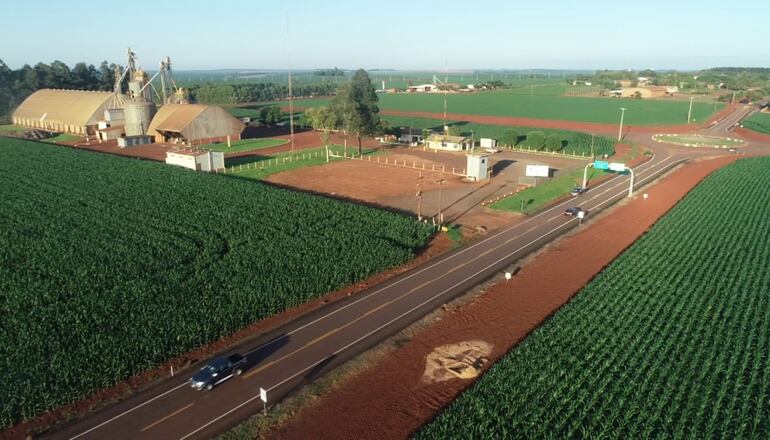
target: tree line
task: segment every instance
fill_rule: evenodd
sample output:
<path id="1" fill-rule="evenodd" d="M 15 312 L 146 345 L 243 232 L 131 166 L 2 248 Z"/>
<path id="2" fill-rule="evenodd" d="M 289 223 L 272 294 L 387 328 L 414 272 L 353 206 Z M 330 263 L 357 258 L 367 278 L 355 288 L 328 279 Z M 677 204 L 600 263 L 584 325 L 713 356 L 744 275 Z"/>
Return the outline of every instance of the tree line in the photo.
<path id="1" fill-rule="evenodd" d="M 83 62 L 77 63 L 71 68 L 63 62 L 57 60 L 49 64 L 40 62 L 33 66 L 27 65 L 15 70 L 10 68 L 0 59 L 0 124 L 8 123 L 15 108 L 35 91 L 48 88 L 99 91 L 112 91 L 114 87 L 116 69 L 122 66 L 104 61 L 97 67 Z M 241 84 L 215 85 L 211 84 L 193 85 L 189 87 L 189 96 L 192 101 L 207 104 L 231 104 L 277 100 L 286 98 L 288 94 L 288 84 L 266 83 L 247 83 Z M 293 96 L 298 97 L 321 96 L 333 95 L 336 91 L 337 84 L 300 84 L 293 87 Z"/>
<path id="2" fill-rule="evenodd" d="M 75 64 L 72 69 L 66 64 L 58 60 L 49 64 L 40 62 L 32 66 L 27 64 L 16 70 L 10 68 L 0 59 L 0 122 L 4 123 L 9 121 L 12 112 L 24 99 L 37 90 L 46 88 L 108 91 L 113 89 L 115 78 L 114 72 L 118 65 L 104 61 L 98 67 L 82 62 Z"/>
<path id="3" fill-rule="evenodd" d="M 194 101 L 206 104 L 217 104 L 221 105 L 269 101 L 283 99 L 289 95 L 288 84 L 266 83 L 245 83 L 241 84 L 227 84 L 217 85 L 213 84 L 193 85 L 188 88 L 190 98 Z M 293 97 L 327 96 L 334 95 L 338 84 L 320 83 L 294 85 L 292 91 Z"/>

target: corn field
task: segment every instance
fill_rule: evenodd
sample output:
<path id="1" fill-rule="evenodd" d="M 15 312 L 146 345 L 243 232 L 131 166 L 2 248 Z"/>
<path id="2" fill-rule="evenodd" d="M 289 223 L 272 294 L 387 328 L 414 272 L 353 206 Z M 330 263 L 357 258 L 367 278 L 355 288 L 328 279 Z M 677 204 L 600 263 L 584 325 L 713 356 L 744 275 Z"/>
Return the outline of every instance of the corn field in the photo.
<path id="1" fill-rule="evenodd" d="M 744 159 L 709 176 L 647 233 L 538 330 L 511 351 L 416 436 L 420 439 L 521 438 L 693 438 L 766 438 L 770 429 L 770 220 L 770 158 Z"/>
<path id="2" fill-rule="evenodd" d="M 275 188 L 255 182 L 195 172 L 170 166 L 19 140 L 0 138 L 0 327 L 0 368 L 5 378 L 0 395 L 0 426 L 6 426 L 75 400 L 230 333 L 242 327 L 411 259 L 432 234 L 429 228 L 412 219 L 384 211 Z"/>

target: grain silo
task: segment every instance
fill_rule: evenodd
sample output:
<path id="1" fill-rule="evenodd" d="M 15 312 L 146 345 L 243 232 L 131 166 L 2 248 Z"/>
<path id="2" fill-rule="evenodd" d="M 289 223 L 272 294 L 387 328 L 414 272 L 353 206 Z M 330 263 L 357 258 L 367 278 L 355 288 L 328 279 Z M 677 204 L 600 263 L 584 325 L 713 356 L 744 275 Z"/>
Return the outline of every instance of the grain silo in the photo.
<path id="1" fill-rule="evenodd" d="M 125 133 L 128 137 L 145 135 L 155 113 L 155 104 L 147 99 L 148 84 L 145 72 L 138 68 L 129 82 L 129 94 L 130 98 L 126 103 L 124 108 L 125 126 Z"/>

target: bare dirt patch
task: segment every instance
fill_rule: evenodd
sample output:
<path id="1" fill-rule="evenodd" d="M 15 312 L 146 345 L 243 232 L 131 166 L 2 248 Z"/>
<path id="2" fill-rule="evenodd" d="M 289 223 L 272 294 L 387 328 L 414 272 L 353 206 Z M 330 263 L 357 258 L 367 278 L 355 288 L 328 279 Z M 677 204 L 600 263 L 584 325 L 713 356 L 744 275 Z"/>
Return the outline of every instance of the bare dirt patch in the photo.
<path id="1" fill-rule="evenodd" d="M 441 382 L 457 378 L 462 379 L 472 379 L 477 377 L 483 368 L 489 361 L 488 357 L 492 350 L 492 346 L 484 341 L 474 340 L 439 346 L 427 355 L 425 371 L 423 375 L 423 381 L 430 383 Z"/>
<path id="2" fill-rule="evenodd" d="M 690 163 L 644 191 L 650 196 L 646 200 L 637 196 L 608 213 L 594 218 L 582 229 L 559 240 L 528 260 L 510 282 L 499 282 L 466 304 L 447 310 L 434 325 L 417 334 L 399 349 L 391 353 L 374 367 L 354 378 L 316 403 L 294 415 L 291 422 L 270 432 L 267 438 L 362 439 L 405 439 L 435 416 L 438 411 L 472 383 L 468 380 L 452 379 L 440 382 L 423 381 L 425 361 L 436 347 L 454 343 L 458 340 L 483 340 L 493 346 L 489 358 L 493 363 L 540 325 L 670 209 L 709 173 L 737 159 L 733 156 Z"/>

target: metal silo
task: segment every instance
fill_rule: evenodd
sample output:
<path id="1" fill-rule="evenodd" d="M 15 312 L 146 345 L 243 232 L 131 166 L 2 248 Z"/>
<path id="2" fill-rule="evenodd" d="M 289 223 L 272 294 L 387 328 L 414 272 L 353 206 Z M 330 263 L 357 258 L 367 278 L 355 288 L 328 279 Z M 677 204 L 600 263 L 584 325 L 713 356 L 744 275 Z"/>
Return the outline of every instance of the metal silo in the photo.
<path id="1" fill-rule="evenodd" d="M 124 106 L 125 124 L 125 130 L 126 136 L 139 136 L 145 134 L 155 113 L 155 104 L 141 97 L 129 100 Z"/>

